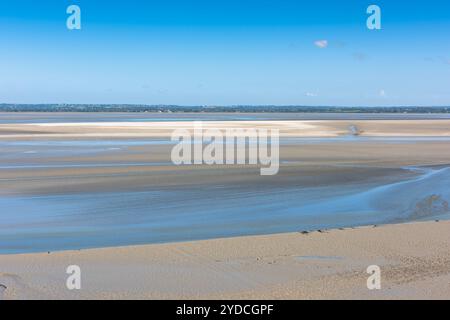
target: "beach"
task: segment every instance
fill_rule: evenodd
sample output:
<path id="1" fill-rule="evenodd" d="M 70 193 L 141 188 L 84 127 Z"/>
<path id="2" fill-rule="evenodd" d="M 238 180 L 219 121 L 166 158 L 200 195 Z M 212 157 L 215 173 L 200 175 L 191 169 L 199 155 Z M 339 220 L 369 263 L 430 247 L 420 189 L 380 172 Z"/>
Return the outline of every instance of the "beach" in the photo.
<path id="1" fill-rule="evenodd" d="M 375 300 L 450 299 L 450 41 L 450 1 L 378 1 L 224 1 L 15 1 L 0 1 L 0 38 L 5 41 L 0 56 L 0 306 L 3 300 L 180 300 L 170 304 L 155 302 L 146 313 L 160 312 L 181 316 L 248 315 L 275 316 L 290 312 L 288 306 L 271 300 Z M 225 300 L 224 305 L 193 300 Z M 301 318 L 303 308 L 292 306 Z"/>
<path id="2" fill-rule="evenodd" d="M 316 232 L 307 234 L 297 233 L 167 244 L 22 255 L 0 256 L 0 283 L 6 285 L 3 299 L 450 299 L 450 237 L 450 222 L 419 223 Z M 81 290 L 70 291 L 66 287 L 66 270 L 69 265 L 78 265 L 81 269 Z M 366 269 L 372 265 L 378 265 L 381 270 L 381 290 L 368 290 Z"/>
<path id="3" fill-rule="evenodd" d="M 8 287 L 2 295 L 7 299 L 117 299 L 121 298 L 202 299 L 246 298 L 250 299 L 417 298 L 449 298 L 448 249 L 450 181 L 450 120 L 444 118 L 417 119 L 406 116 L 371 120 L 355 115 L 344 115 L 336 119 L 286 120 L 261 120 L 262 115 L 240 120 L 216 118 L 210 115 L 201 123 L 204 129 L 275 129 L 280 131 L 280 170 L 276 176 L 260 176 L 260 165 L 173 165 L 171 151 L 175 144 L 170 138 L 174 129 L 193 130 L 194 122 L 182 119 L 133 115 L 133 121 L 120 121 L 122 115 L 42 114 L 0 114 L 0 283 Z M 78 292 L 68 291 L 65 286 L 65 267 L 79 264 L 85 276 L 84 289 Z M 379 264 L 386 276 L 383 291 L 369 291 L 366 286 L 366 267 Z"/>

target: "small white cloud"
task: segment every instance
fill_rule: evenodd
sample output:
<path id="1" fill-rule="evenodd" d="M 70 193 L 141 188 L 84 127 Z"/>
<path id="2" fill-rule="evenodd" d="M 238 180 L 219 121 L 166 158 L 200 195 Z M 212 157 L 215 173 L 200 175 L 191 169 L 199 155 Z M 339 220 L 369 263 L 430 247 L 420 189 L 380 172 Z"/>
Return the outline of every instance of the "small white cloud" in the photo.
<path id="1" fill-rule="evenodd" d="M 387 95 L 385 90 L 383 89 L 382 88 L 379 92 L 379 96 L 382 97 L 386 97 Z"/>
<path id="2" fill-rule="evenodd" d="M 328 41 L 329 40 L 318 40 L 314 42 L 315 46 L 317 46 L 317 47 L 322 49 L 327 48 L 329 44 Z"/>
<path id="3" fill-rule="evenodd" d="M 305 96 L 310 97 L 316 97 L 319 95 L 317 93 L 307 92 L 306 91 Z"/>

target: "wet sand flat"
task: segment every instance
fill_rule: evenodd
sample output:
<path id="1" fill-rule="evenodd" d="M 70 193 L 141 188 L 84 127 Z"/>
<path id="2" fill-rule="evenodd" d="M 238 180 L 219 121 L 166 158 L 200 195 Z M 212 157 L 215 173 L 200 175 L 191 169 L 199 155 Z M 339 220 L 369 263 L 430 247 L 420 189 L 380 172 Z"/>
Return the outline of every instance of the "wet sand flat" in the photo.
<path id="1" fill-rule="evenodd" d="M 448 216 L 449 191 L 446 185 L 450 178 L 447 168 L 450 157 L 450 140 L 446 139 L 448 120 L 380 120 L 354 122 L 334 121 L 249 121 L 204 122 L 204 127 L 234 128 L 239 127 L 279 128 L 288 132 L 280 141 L 280 172 L 275 176 L 261 177 L 258 166 L 174 166 L 169 156 L 174 144 L 167 138 L 167 132 L 179 126 L 192 127 L 190 122 L 138 123 L 57 123 L 0 125 L 1 130 L 32 128 L 31 138 L 0 135 L 0 203 L 3 213 L 0 217 L 0 253 L 22 253 L 195 240 L 286 232 L 443 218 Z M 381 132 L 383 137 L 375 137 L 375 131 L 398 128 L 393 137 L 391 131 Z M 350 135 L 348 126 L 357 126 L 360 136 Z M 33 127 L 52 131 L 52 140 Z M 113 136 L 102 137 L 104 129 L 116 131 Z M 326 136 L 314 139 L 317 130 L 325 130 Z M 144 136 L 131 138 L 129 130 L 133 130 Z"/>
<path id="2" fill-rule="evenodd" d="M 198 112 L 192 113 L 186 112 L 166 113 L 142 112 L 138 113 L 130 112 L 125 113 L 116 112 L 27 112 L 0 112 L 0 123 L 6 124 L 17 123 L 15 124 L 38 123 L 56 123 L 69 122 L 74 123 L 91 122 L 156 122 L 191 121 L 233 121 L 256 120 L 262 121 L 275 120 L 429 120 L 450 119 L 450 114 L 440 113 L 410 113 L 406 114 L 402 113 L 294 113 L 279 113 L 275 112 L 267 113 L 252 113 L 230 112 L 224 113 L 216 112 L 212 113 L 208 112 Z"/>
<path id="3" fill-rule="evenodd" d="M 280 186 L 315 187 L 332 184 L 336 185 L 356 183 L 393 181 L 390 177 L 410 177 L 411 173 L 401 168 L 407 166 L 436 166 L 448 164 L 450 157 L 450 142 L 439 142 L 395 143 L 360 143 L 356 142 L 313 144 L 291 144 L 281 145 L 280 153 L 281 169 L 278 175 L 271 177 L 260 177 L 257 166 L 209 166 L 205 165 L 193 166 L 174 166 L 171 162 L 170 156 L 172 145 L 160 146 L 135 146 L 118 150 L 102 152 L 96 154 L 58 155 L 37 154 L 34 158 L 24 155 L 25 150 L 35 150 L 35 147 L 21 148 L 20 151 L 9 152 L 9 158 L 1 160 L 0 194 L 18 195 L 23 194 L 38 194 L 42 195 L 61 192 L 101 192 L 107 190 L 121 191 L 173 186 L 230 185 L 253 188 L 260 184 L 260 188 Z"/>
<path id="4" fill-rule="evenodd" d="M 449 298 L 448 222 L 423 222 L 411 224 L 349 229 L 354 227 L 450 219 L 450 121 L 445 119 L 411 120 L 380 120 L 216 121 L 203 123 L 204 128 L 269 128 L 281 130 L 279 175 L 262 177 L 257 166 L 174 166 L 169 156 L 173 145 L 168 138 L 174 128 L 192 128 L 192 123 L 184 121 L 146 122 L 99 122 L 59 123 L 58 119 L 45 123 L 5 123 L 0 126 L 0 283 L 8 288 L 1 295 L 7 299 L 189 298 L 274 298 L 278 299 L 353 298 Z M 72 292 L 65 289 L 65 267 L 74 264 L 81 265 L 84 274 L 83 291 Z M 378 264 L 384 273 L 383 290 L 374 292 L 366 289 L 366 267 Z M 313 231 L 333 229 L 324 233 Z"/>
<path id="5" fill-rule="evenodd" d="M 261 177 L 257 166 L 173 166 L 169 159 L 171 145 L 127 145 L 99 152 L 96 141 L 94 155 L 82 148 L 67 156 L 67 149 L 72 150 L 73 146 L 64 142 L 54 145 L 44 140 L 42 143 L 8 145 L 2 159 L 0 183 L 0 201 L 4 214 L 0 216 L 0 251 L 4 253 L 47 251 L 193 240 L 327 228 L 389 223 L 441 217 L 447 214 L 445 210 L 447 172 L 438 170 L 446 167 L 450 154 L 449 142 L 387 143 L 376 142 L 306 143 L 289 142 L 281 144 L 281 167 L 278 176 Z M 426 173 L 405 168 L 414 166 L 427 166 L 436 170 L 436 174 L 422 180 Z M 423 207 L 430 198 L 432 205 Z M 434 199 L 433 194 L 442 197 Z"/>

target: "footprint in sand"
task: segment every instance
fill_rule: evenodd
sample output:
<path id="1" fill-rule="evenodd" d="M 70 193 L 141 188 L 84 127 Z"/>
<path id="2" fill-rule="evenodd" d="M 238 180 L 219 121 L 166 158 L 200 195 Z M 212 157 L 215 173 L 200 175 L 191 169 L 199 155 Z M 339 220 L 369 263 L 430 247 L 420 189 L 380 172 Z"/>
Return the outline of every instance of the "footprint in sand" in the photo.
<path id="1" fill-rule="evenodd" d="M 0 300 L 9 299 L 7 300 L 11 299 L 9 298 L 26 300 L 35 297 L 42 297 L 45 295 L 38 289 L 33 288 L 26 284 L 20 276 L 15 274 L 3 273 L 0 272 Z"/>
<path id="2" fill-rule="evenodd" d="M 1 284 L 0 285 L 0 300 L 3 300 L 4 299 L 4 295 L 7 288 L 5 285 Z"/>
<path id="3" fill-rule="evenodd" d="M 18 287 L 22 286 L 20 277 L 18 275 L 12 274 L 0 273 L 0 300 L 4 300 L 6 297 L 7 292 L 10 294 L 15 291 Z M 13 289 L 12 291 L 10 290 Z"/>

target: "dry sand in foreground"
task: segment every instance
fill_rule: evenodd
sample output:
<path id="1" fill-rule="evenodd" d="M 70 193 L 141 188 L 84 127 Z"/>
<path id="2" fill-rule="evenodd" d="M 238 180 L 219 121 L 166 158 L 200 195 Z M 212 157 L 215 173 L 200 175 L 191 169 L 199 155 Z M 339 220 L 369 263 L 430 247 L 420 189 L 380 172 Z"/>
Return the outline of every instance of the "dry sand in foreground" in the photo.
<path id="1" fill-rule="evenodd" d="M 335 298 L 350 299 L 450 299 L 450 222 L 431 222 L 355 229 L 337 230 L 304 234 L 298 233 L 202 241 L 189 243 L 181 243 L 42 254 L 0 256 L 0 284 L 7 286 L 2 298 L 9 299 L 174 299 L 178 298 L 201 299 L 245 298 L 250 299 L 331 299 Z M 82 291 L 68 291 L 65 286 L 67 265 L 79 265 L 82 270 Z M 378 291 L 369 291 L 366 286 L 367 277 L 366 268 L 370 265 L 380 265 L 382 272 L 382 289 Z"/>

